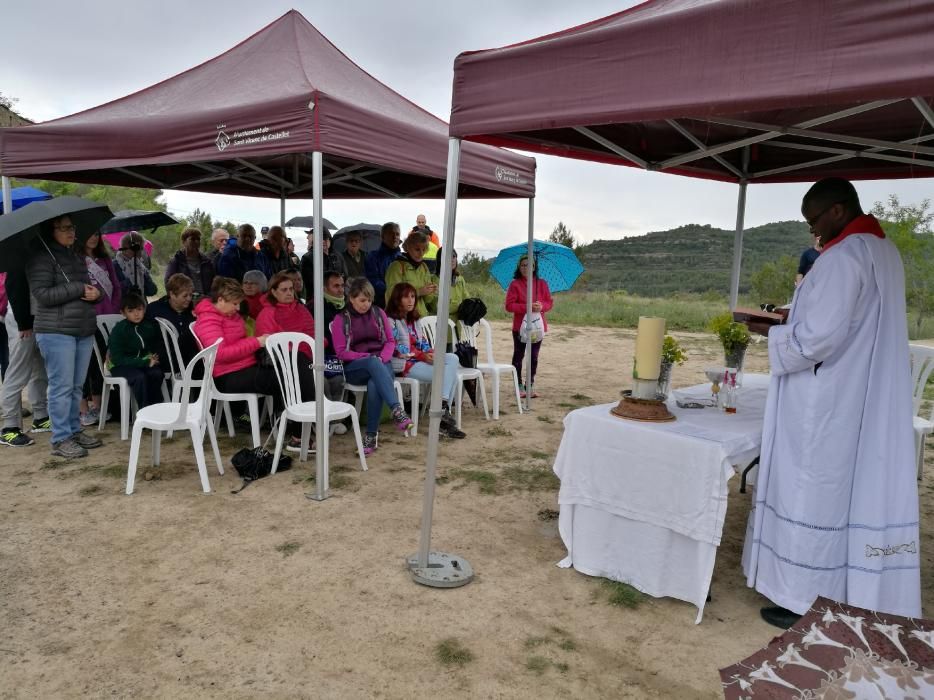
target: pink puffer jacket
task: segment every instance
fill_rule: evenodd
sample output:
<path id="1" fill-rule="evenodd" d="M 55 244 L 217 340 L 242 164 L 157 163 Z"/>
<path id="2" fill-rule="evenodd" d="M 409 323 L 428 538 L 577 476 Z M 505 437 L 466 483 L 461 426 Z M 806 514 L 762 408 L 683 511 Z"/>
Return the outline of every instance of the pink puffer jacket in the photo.
<path id="1" fill-rule="evenodd" d="M 244 321 L 236 312 L 229 315 L 222 314 L 209 299 L 204 299 L 196 305 L 194 312 L 196 318 L 194 330 L 203 347 L 208 347 L 219 338 L 223 341 L 219 346 L 212 374 L 216 378 L 257 364 L 255 354 L 261 347 L 257 338 L 247 336 Z"/>
<path id="2" fill-rule="evenodd" d="M 312 316 L 305 305 L 297 301 L 290 304 L 267 303 L 257 317 L 255 331 L 256 336 L 285 332 L 298 332 L 314 337 L 314 321 Z M 311 352 L 304 343 L 300 348 L 301 352 L 311 357 Z"/>

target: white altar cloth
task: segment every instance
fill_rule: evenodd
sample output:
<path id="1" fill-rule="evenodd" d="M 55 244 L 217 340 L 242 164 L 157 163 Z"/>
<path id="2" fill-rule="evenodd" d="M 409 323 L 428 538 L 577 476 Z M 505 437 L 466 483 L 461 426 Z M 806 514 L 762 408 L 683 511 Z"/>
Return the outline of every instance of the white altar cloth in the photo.
<path id="1" fill-rule="evenodd" d="M 671 396 L 668 407 L 678 418 L 671 423 L 646 423 L 621 419 L 609 413 L 615 403 L 584 408 L 569 413 L 564 419 L 565 431 L 553 468 L 561 480 L 559 530 L 569 555 L 558 565 L 628 583 L 650 595 L 675 597 L 698 606 L 697 623 L 701 620 L 726 513 L 728 480 L 758 455 L 769 376 L 747 374 L 738 394 L 737 414 L 726 414 L 714 408 L 679 409 Z M 709 397 L 709 384 L 675 392 L 675 396 Z"/>

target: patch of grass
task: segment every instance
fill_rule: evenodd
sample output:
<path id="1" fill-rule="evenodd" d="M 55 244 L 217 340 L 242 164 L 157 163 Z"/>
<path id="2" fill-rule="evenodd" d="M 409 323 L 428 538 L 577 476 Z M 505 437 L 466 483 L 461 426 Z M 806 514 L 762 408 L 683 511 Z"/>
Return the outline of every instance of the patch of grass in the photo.
<path id="1" fill-rule="evenodd" d="M 41 470 L 56 470 L 73 463 L 73 460 L 69 459 L 47 459 L 40 467 Z"/>
<path id="2" fill-rule="evenodd" d="M 526 662 L 526 666 L 527 670 L 531 671 L 541 676 L 551 665 L 551 661 L 543 656 L 534 655 L 529 657 Z"/>
<path id="3" fill-rule="evenodd" d="M 580 404 L 565 402 L 560 402 L 555 405 L 561 408 L 574 409 L 578 408 Z"/>
<path id="4" fill-rule="evenodd" d="M 280 544 L 275 547 L 275 551 L 282 553 L 283 557 L 289 557 L 298 551 L 301 547 L 302 543 L 295 541 L 287 541 Z"/>
<path id="5" fill-rule="evenodd" d="M 493 473 L 489 471 L 466 469 L 453 469 L 450 473 L 450 477 L 463 479 L 465 482 L 477 484 L 481 493 L 492 495 L 497 494 L 497 476 Z"/>
<path id="6" fill-rule="evenodd" d="M 601 585 L 607 596 L 607 601 L 610 605 L 632 609 L 636 608 L 645 600 L 646 595 L 629 585 L 624 583 L 603 579 Z"/>
<path id="7" fill-rule="evenodd" d="M 527 649 L 531 649 L 550 643 L 552 640 L 547 637 L 528 637 L 525 642 L 525 646 Z"/>
<path id="8" fill-rule="evenodd" d="M 537 516 L 539 520 L 544 521 L 548 521 L 557 520 L 559 517 L 559 510 L 549 509 L 545 508 L 538 511 Z M 558 630 L 560 628 L 551 628 L 554 630 Z M 563 634 L 563 632 L 558 632 L 556 633 Z"/>
<path id="9" fill-rule="evenodd" d="M 567 638 L 562 640 L 558 644 L 559 648 L 565 651 L 574 651 L 577 649 L 577 645 L 575 641 L 571 638 Z"/>
<path id="10" fill-rule="evenodd" d="M 400 465 L 402 466 L 392 466 L 387 468 L 386 471 L 389 473 L 394 473 L 415 471 L 415 468 L 410 466 Z"/>
<path id="11" fill-rule="evenodd" d="M 541 451 L 534 450 L 530 450 L 528 453 L 529 456 L 535 459 L 549 460 L 550 462 L 552 456 L 550 453 Z"/>
<path id="12" fill-rule="evenodd" d="M 502 426 L 494 426 L 486 430 L 486 434 L 490 437 L 510 437 L 514 434 L 510 430 Z"/>
<path id="13" fill-rule="evenodd" d="M 348 474 L 350 468 L 340 465 L 336 465 L 330 468 L 328 476 L 328 486 L 329 490 L 338 489 L 345 489 L 354 492 L 358 491 L 360 487 L 355 478 Z M 293 478 L 293 483 L 307 482 L 308 483 L 316 483 L 316 473 L 312 472 L 304 476 L 298 475 Z"/>
<path id="14" fill-rule="evenodd" d="M 566 673 L 570 668 L 567 663 L 559 662 L 554 662 L 553 665 L 558 671 L 562 673 Z"/>
<path id="15" fill-rule="evenodd" d="M 452 637 L 441 641 L 437 645 L 435 649 L 435 656 L 440 663 L 446 666 L 459 666 L 461 667 L 474 660 L 474 654 L 460 642 L 457 638 Z"/>
<path id="16" fill-rule="evenodd" d="M 517 466 L 508 466 L 503 469 L 502 476 L 509 484 L 511 488 L 519 490 L 536 491 L 557 491 L 560 487 L 560 479 L 548 468 L 525 468 Z"/>
<path id="17" fill-rule="evenodd" d="M 79 496 L 84 497 L 90 496 L 97 495 L 103 492 L 103 488 L 97 484 L 93 484 L 81 488 L 78 493 Z"/>
<path id="18" fill-rule="evenodd" d="M 554 422 L 553 420 L 550 416 L 544 415 L 537 415 L 536 417 L 538 421 L 550 424 Z"/>
<path id="19" fill-rule="evenodd" d="M 591 397 L 578 393 L 574 393 L 570 398 L 576 401 L 592 401 Z"/>
<path id="20" fill-rule="evenodd" d="M 450 477 L 446 475 L 436 476 L 436 485 L 441 485 L 449 483 L 450 479 Z"/>
<path id="21" fill-rule="evenodd" d="M 419 461 L 419 460 L 423 459 L 423 456 L 412 453 L 399 453 L 396 457 L 397 460 L 407 462 Z"/>

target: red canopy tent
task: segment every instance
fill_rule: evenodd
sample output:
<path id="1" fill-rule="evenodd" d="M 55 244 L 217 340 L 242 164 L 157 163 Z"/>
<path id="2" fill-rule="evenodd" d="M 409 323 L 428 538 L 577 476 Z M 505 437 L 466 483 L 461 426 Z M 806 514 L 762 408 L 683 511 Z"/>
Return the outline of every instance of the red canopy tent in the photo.
<path id="1" fill-rule="evenodd" d="M 322 198 L 440 197 L 448 174 L 446 124 L 373 78 L 334 46 L 297 11 L 292 10 L 230 50 L 194 68 L 124 98 L 63 118 L 26 127 L 0 129 L 0 171 L 6 203 L 10 176 L 281 198 L 281 223 L 285 224 L 284 199 L 314 197 L 314 220 L 322 221 Z M 466 197 L 534 197 L 535 160 L 500 149 L 473 143 L 460 158 L 458 195 Z M 315 295 L 315 358 L 323 358 L 323 295 Z M 327 497 L 326 449 L 317 450 L 317 500 Z M 317 445 L 326 445 L 323 402 L 317 402 Z M 430 425 L 430 454 L 437 455 L 439 404 Z M 316 386 L 324 386 L 322 360 L 315 363 Z M 322 279 L 322 260 L 315 254 L 315 278 Z M 321 250 L 321 229 L 315 228 L 314 251 Z"/>
<path id="2" fill-rule="evenodd" d="M 730 304 L 734 305 L 737 297 L 746 183 L 803 181 L 832 176 L 860 179 L 934 177 L 934 146 L 922 145 L 934 138 L 934 0 L 650 0 L 628 10 L 567 30 L 503 48 L 463 53 L 455 61 L 450 136 L 551 154 L 739 183 L 741 188 Z"/>

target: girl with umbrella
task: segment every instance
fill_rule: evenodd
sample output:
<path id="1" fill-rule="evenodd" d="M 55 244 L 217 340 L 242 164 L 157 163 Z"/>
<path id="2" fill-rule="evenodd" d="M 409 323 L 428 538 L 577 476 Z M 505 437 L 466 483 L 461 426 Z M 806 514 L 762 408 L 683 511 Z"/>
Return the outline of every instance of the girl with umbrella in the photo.
<path id="1" fill-rule="evenodd" d="M 529 261 L 527 255 L 523 255 L 519 261 L 513 276 L 513 280 L 508 287 L 505 302 L 505 310 L 513 314 L 512 334 L 514 347 L 512 359 L 512 364 L 516 369 L 522 389 L 520 397 L 525 398 L 527 389 L 533 398 L 539 397 L 533 384 L 537 370 L 541 341 L 531 343 L 531 374 L 528 378 L 528 386 L 522 384 L 522 369 L 527 344 L 521 341 L 520 332 L 527 312 Z M 541 314 L 543 327 L 547 332 L 547 322 L 544 314 L 552 309 L 553 303 L 548 283 L 543 279 L 538 277 L 537 259 L 532 266 L 532 312 Z"/>

